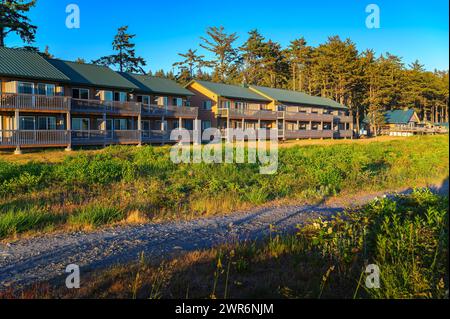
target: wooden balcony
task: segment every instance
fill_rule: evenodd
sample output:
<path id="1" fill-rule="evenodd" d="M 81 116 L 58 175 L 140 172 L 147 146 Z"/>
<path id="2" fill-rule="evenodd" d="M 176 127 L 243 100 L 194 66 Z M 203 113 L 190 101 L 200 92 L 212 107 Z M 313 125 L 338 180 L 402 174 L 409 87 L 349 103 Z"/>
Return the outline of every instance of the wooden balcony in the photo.
<path id="1" fill-rule="evenodd" d="M 333 131 L 331 130 L 300 130 L 292 131 L 286 130 L 283 137 L 286 139 L 293 139 L 324 138 L 333 138 Z"/>
<path id="2" fill-rule="evenodd" d="M 183 118 L 189 118 L 194 119 L 198 117 L 198 107 L 194 107 L 182 106 L 181 107 L 175 106 L 168 106 L 167 108 L 167 112 L 166 116 L 170 117 Z"/>
<path id="3" fill-rule="evenodd" d="M 161 117 L 166 115 L 167 113 L 167 111 L 164 106 L 156 105 L 150 105 L 142 104 L 141 109 L 141 114 L 145 116 L 150 116 Z"/>
<path id="4" fill-rule="evenodd" d="M 30 131 L 18 130 L 20 131 L 12 130 L 0 130 L 0 147 L 7 148 L 20 146 L 22 147 L 45 146 L 64 146 L 70 144 L 70 132 L 65 130 L 38 130 Z"/>
<path id="5" fill-rule="evenodd" d="M 141 103 L 135 102 L 106 101 L 98 100 L 90 100 L 76 99 L 72 99 L 71 112 L 90 113 L 102 113 L 122 115 L 138 115 L 141 111 Z"/>
<path id="6" fill-rule="evenodd" d="M 251 131 L 244 131 L 244 140 L 254 140 L 258 139 L 265 140 L 269 140 L 270 138 L 270 134 L 272 130 L 276 132 L 274 133 L 277 137 L 278 139 L 278 130 L 276 129 L 255 129 L 255 131 L 249 130 Z M 228 130 L 226 129 L 220 129 L 221 137 L 225 140 L 228 136 Z M 236 139 L 236 137 L 234 136 L 230 136 L 234 139 Z"/>
<path id="7" fill-rule="evenodd" d="M 353 121 L 353 117 L 351 116 L 341 115 L 337 115 L 339 116 L 335 116 L 335 119 L 338 119 L 338 122 L 343 123 L 352 123 Z"/>
<path id="8" fill-rule="evenodd" d="M 302 112 L 282 112 L 280 113 L 284 113 L 284 115 L 283 119 L 289 121 L 295 121 L 314 122 L 332 122 L 334 117 L 334 115 L 330 114 L 308 113 Z"/>
<path id="9" fill-rule="evenodd" d="M 265 110 L 240 109 L 234 108 L 221 108 L 217 110 L 220 117 L 227 117 L 231 119 L 239 119 L 260 120 L 264 120 L 275 121 L 277 118 L 277 111 Z"/>
<path id="10" fill-rule="evenodd" d="M 135 130 L 116 130 L 112 131 L 92 130 L 87 131 L 72 131 L 72 145 L 99 145 L 122 144 L 133 144 L 169 141 L 169 136 L 167 131 L 154 130 L 141 131 Z"/>
<path id="11" fill-rule="evenodd" d="M 70 110 L 71 97 L 48 96 L 40 95 L 24 94 L 20 94 L 4 93 L 0 95 L 0 110 L 9 110 L 32 111 L 53 111 L 63 112 Z"/>
<path id="12" fill-rule="evenodd" d="M 334 133 L 334 138 L 352 138 L 353 136 L 353 131 L 351 130 L 341 130 Z"/>

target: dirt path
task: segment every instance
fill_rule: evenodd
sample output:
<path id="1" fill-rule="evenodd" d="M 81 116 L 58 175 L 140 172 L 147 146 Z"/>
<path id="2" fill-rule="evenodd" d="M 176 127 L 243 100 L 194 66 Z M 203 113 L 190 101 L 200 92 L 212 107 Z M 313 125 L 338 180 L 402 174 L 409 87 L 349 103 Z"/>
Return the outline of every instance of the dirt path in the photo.
<path id="1" fill-rule="evenodd" d="M 365 203 L 384 193 L 370 195 L 342 198 L 320 205 L 298 206 L 274 206 L 243 213 L 239 212 L 225 216 L 201 219 L 184 222 L 176 222 L 135 226 L 120 226 L 87 233 L 80 232 L 44 235 L 27 239 L 22 239 L 11 244 L 0 244 L 0 291 L 10 287 L 14 289 L 41 281 L 54 279 L 63 275 L 67 265 L 76 264 L 80 266 L 81 274 L 85 271 L 104 268 L 115 264 L 136 261 L 143 251 L 146 257 L 155 258 L 165 257 L 191 250 L 206 248 L 231 241 L 251 239 L 257 239 L 267 235 L 269 231 L 269 225 L 274 225 L 279 232 L 291 232 L 297 225 L 319 216 L 330 216 L 342 211 L 346 207 Z M 434 188 L 436 192 L 448 194 L 448 180 L 441 185 Z M 404 194 L 411 190 L 403 190 Z"/>

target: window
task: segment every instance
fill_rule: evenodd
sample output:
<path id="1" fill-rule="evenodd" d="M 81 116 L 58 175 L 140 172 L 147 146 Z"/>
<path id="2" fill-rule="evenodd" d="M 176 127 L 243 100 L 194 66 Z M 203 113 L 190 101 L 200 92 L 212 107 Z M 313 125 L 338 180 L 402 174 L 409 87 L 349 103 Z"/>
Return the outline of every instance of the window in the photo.
<path id="1" fill-rule="evenodd" d="M 114 92 L 114 99 L 115 101 L 126 102 L 127 100 L 127 93 L 125 92 Z"/>
<path id="2" fill-rule="evenodd" d="M 243 102 L 235 102 L 235 108 L 240 109 L 244 109 L 246 106 L 247 105 Z"/>
<path id="3" fill-rule="evenodd" d="M 38 118 L 38 125 L 37 129 L 40 130 L 57 130 L 56 117 L 50 116 L 41 116 L 39 117 Z"/>
<path id="4" fill-rule="evenodd" d="M 193 130 L 193 120 L 189 120 L 185 119 L 184 121 L 183 119 L 183 128 L 187 129 L 188 130 Z"/>
<path id="5" fill-rule="evenodd" d="M 18 82 L 18 93 L 21 94 L 33 94 L 34 92 L 34 85 L 33 83 L 25 82 Z"/>
<path id="6" fill-rule="evenodd" d="M 141 127 L 143 131 L 150 131 L 151 129 L 150 121 L 148 120 L 144 120 L 140 123 L 142 124 Z"/>
<path id="7" fill-rule="evenodd" d="M 89 119 L 85 118 L 72 118 L 72 129 L 76 131 L 86 131 L 90 129 L 90 126 Z"/>
<path id="8" fill-rule="evenodd" d="M 221 104 L 222 104 L 222 108 L 230 108 L 231 104 L 231 102 L 229 101 L 222 101 Z"/>
<path id="9" fill-rule="evenodd" d="M 37 90 L 36 94 L 40 95 L 51 96 L 55 96 L 56 90 L 56 86 L 53 84 L 38 83 L 37 85 L 36 92 Z"/>
<path id="10" fill-rule="evenodd" d="M 128 128 L 128 123 L 127 119 L 114 119 L 114 130 L 127 130 Z"/>
<path id="11" fill-rule="evenodd" d="M 183 102 L 182 98 L 173 98 L 173 105 L 178 106 L 176 107 L 181 107 L 183 106 Z"/>
<path id="12" fill-rule="evenodd" d="M 307 130 L 308 125 L 310 124 L 306 122 L 300 122 L 299 125 L 299 130 Z"/>
<path id="13" fill-rule="evenodd" d="M 114 97 L 114 95 L 112 91 L 103 91 L 103 100 L 106 101 L 113 101 Z"/>
<path id="14" fill-rule="evenodd" d="M 211 122 L 210 120 L 206 120 L 201 122 L 202 128 L 202 130 L 205 130 L 211 128 Z"/>
<path id="15" fill-rule="evenodd" d="M 137 100 L 140 104 L 141 103 L 145 105 L 149 105 L 151 104 L 150 101 L 150 96 L 144 95 L 146 96 L 139 95 L 137 96 Z"/>
<path id="16" fill-rule="evenodd" d="M 212 102 L 209 100 L 205 100 L 207 101 L 203 101 L 203 109 L 206 110 L 211 110 L 212 106 Z"/>
<path id="17" fill-rule="evenodd" d="M 168 97 L 159 96 L 161 97 L 156 97 L 156 99 L 155 100 L 157 105 L 162 106 L 168 106 Z"/>
<path id="18" fill-rule="evenodd" d="M 21 116 L 20 119 L 20 130 L 35 130 L 35 117 L 31 116 Z"/>
<path id="19" fill-rule="evenodd" d="M 72 97 L 75 99 L 81 99 L 88 100 L 89 98 L 89 90 L 87 89 L 74 88 L 73 90 L 72 88 Z"/>

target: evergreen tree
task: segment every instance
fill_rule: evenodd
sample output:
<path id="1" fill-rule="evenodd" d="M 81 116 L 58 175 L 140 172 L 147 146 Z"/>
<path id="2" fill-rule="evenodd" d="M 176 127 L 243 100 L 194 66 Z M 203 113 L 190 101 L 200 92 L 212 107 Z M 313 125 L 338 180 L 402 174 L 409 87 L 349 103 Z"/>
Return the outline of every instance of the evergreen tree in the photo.
<path id="1" fill-rule="evenodd" d="M 204 60 L 204 55 L 197 55 L 197 50 L 189 49 L 185 54 L 179 53 L 178 55 L 185 59 L 184 60 L 177 62 L 173 64 L 174 67 L 178 67 L 179 73 L 178 71 L 177 80 L 181 83 L 186 83 L 193 79 L 196 71 L 207 65 Z"/>
<path id="2" fill-rule="evenodd" d="M 142 57 L 136 56 L 135 51 L 135 44 L 131 42 L 135 37 L 135 34 L 128 34 L 128 26 L 123 26 L 118 29 L 118 33 L 117 33 L 112 44 L 113 50 L 118 53 L 111 55 L 102 57 L 96 60 L 92 61 L 95 64 L 103 65 L 108 66 L 113 66 L 117 68 L 121 72 L 141 73 L 145 74 L 143 67 L 147 66 L 146 65 L 146 61 Z"/>
<path id="3" fill-rule="evenodd" d="M 262 57 L 264 53 L 265 45 L 264 38 L 256 29 L 249 32 L 249 37 L 247 40 L 239 49 L 241 53 L 242 61 L 242 82 L 247 84 L 258 85 L 263 75 Z"/>
<path id="4" fill-rule="evenodd" d="M 35 6 L 36 0 L 27 1 L 23 0 L 0 0 L 0 47 L 5 47 L 5 38 L 11 33 L 15 33 L 26 43 L 34 43 L 37 27 L 31 24 L 29 18 L 24 14 L 28 13 L 31 8 Z"/>
<path id="5" fill-rule="evenodd" d="M 226 82 L 235 75 L 238 69 L 238 52 L 233 46 L 238 37 L 237 37 L 236 33 L 229 34 L 225 33 L 224 27 L 209 27 L 207 30 L 207 37 L 201 37 L 202 43 L 199 45 L 204 49 L 214 54 L 214 58 L 207 64 L 213 68 L 213 80 L 219 82 Z"/>
<path id="6" fill-rule="evenodd" d="M 306 45 L 308 44 L 302 36 L 301 38 L 291 41 L 289 46 L 286 50 L 285 54 L 292 74 L 291 80 L 291 84 L 290 88 L 295 91 L 304 91 L 306 84 L 308 80 L 308 71 L 310 68 L 312 48 Z"/>

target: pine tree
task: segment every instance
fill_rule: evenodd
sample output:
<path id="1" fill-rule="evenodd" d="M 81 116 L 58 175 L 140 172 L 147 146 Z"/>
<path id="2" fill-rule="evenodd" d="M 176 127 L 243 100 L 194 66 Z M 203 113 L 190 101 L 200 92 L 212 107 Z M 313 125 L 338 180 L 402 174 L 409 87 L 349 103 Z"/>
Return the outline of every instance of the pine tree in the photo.
<path id="1" fill-rule="evenodd" d="M 261 79 L 263 71 L 262 61 L 262 57 L 264 53 L 264 49 L 266 44 L 264 42 L 264 38 L 256 29 L 249 32 L 249 37 L 247 40 L 239 49 L 241 53 L 242 61 L 242 82 L 248 84 L 259 85 Z"/>
<path id="2" fill-rule="evenodd" d="M 237 37 L 236 33 L 229 34 L 225 33 L 224 26 L 218 27 L 209 27 L 207 30 L 207 35 L 209 38 L 205 37 L 201 37 L 202 43 L 199 45 L 204 49 L 214 54 L 215 58 L 207 63 L 213 68 L 213 80 L 219 82 L 227 82 L 237 71 L 239 66 L 238 62 L 238 52 L 233 46 L 238 37 Z"/>
<path id="3" fill-rule="evenodd" d="M 120 72 L 142 73 L 145 74 L 143 67 L 147 66 L 146 65 L 146 61 L 141 57 L 136 57 L 135 50 L 135 44 L 131 42 L 135 37 L 137 35 L 128 33 L 128 26 L 123 26 L 118 29 L 118 32 L 114 39 L 112 44 L 113 50 L 117 52 L 117 54 L 102 57 L 96 60 L 92 61 L 92 63 L 101 65 L 117 67 Z"/>
<path id="4" fill-rule="evenodd" d="M 207 66 L 207 64 L 204 60 L 204 55 L 197 55 L 197 50 L 189 49 L 185 54 L 179 53 L 178 55 L 184 58 L 184 60 L 177 62 L 173 63 L 173 67 L 178 67 L 179 71 L 177 76 L 177 80 L 181 83 L 186 83 L 193 79 L 195 74 L 195 71 L 200 69 L 203 67 Z"/>
<path id="5" fill-rule="evenodd" d="M 23 0 L 0 0 L 0 47 L 5 47 L 5 38 L 11 33 L 15 33 L 19 35 L 23 42 L 28 43 L 34 43 L 37 27 L 31 24 L 29 18 L 24 14 L 28 13 L 31 8 L 35 6 L 36 0 L 27 1 Z"/>
<path id="6" fill-rule="evenodd" d="M 307 82 L 307 74 L 310 67 L 311 57 L 312 51 L 311 47 L 307 46 L 306 40 L 302 37 L 291 41 L 285 53 L 290 69 L 292 73 L 291 84 L 290 88 L 295 91 L 303 91 Z"/>

